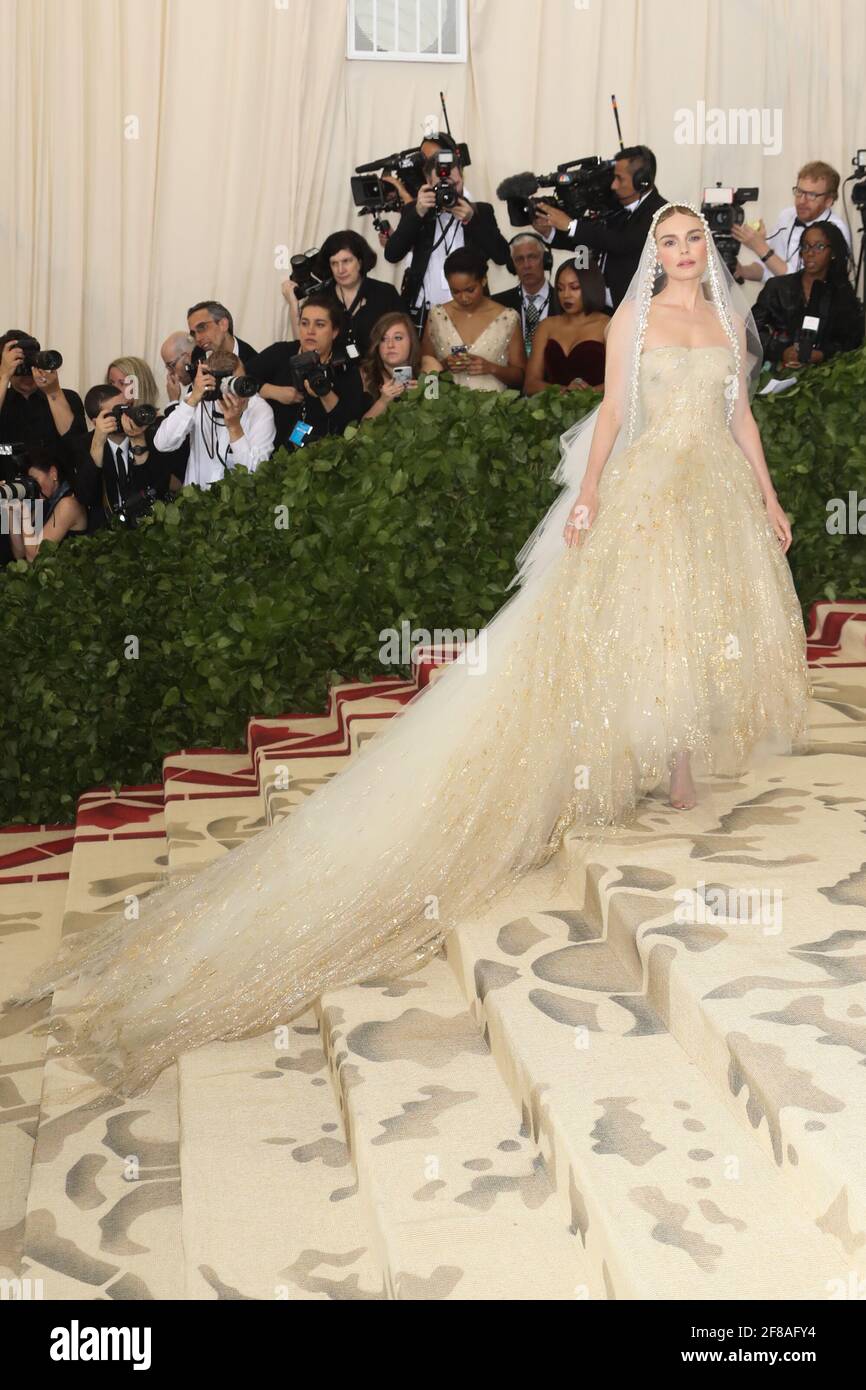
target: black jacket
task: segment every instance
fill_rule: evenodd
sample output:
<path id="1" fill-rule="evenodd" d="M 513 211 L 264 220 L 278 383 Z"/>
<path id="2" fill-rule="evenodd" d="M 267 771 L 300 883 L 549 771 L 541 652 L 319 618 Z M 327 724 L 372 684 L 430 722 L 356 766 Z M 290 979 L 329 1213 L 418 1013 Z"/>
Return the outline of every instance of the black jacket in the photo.
<path id="1" fill-rule="evenodd" d="M 183 483 L 189 446 L 187 440 L 181 449 L 166 454 L 153 448 L 153 436 L 158 424 L 147 430 L 144 439 L 132 441 L 137 445 L 146 441 L 151 449 L 143 463 L 136 462 L 136 456 L 129 454 L 128 475 L 122 479 L 118 477 L 114 453 L 108 441 L 103 445 L 103 466 L 99 468 L 90 454 L 92 435 L 77 436 L 75 443 L 76 465 L 74 488 L 75 495 L 88 511 L 88 532 L 99 530 L 108 523 L 110 513 L 116 512 L 122 500 L 151 486 L 161 498 L 169 493 L 172 474 Z"/>
<path id="2" fill-rule="evenodd" d="M 668 201 L 653 188 L 636 209 L 630 213 L 621 209 L 606 220 L 578 219 L 574 237 L 569 237 L 566 232 L 555 232 L 552 244 L 559 249 L 573 250 L 578 246 L 586 246 L 605 258 L 602 268 L 603 278 L 610 291 L 614 310 L 619 305 L 637 268 L 655 212 Z"/>
<path id="3" fill-rule="evenodd" d="M 761 339 L 765 362 L 780 363 L 785 350 L 794 344 L 797 339 L 807 307 L 802 288 L 802 270 L 790 274 L 774 277 L 766 282 L 753 306 L 753 314 Z M 826 359 L 840 352 L 852 350 L 862 343 L 864 334 L 863 309 L 850 284 L 833 285 L 814 281 L 808 305 L 809 313 L 819 318 L 820 324 L 813 347 L 822 353 Z"/>
<path id="4" fill-rule="evenodd" d="M 512 308 L 521 316 L 521 290 L 519 284 L 509 289 L 492 295 L 492 299 L 506 307 Z M 550 290 L 550 301 L 548 307 L 547 317 L 552 317 L 563 313 L 554 287 L 551 283 Z"/>
<path id="5" fill-rule="evenodd" d="M 412 262 L 403 278 L 402 293 L 407 304 L 411 306 L 415 304 L 440 227 L 434 209 L 421 218 L 414 202 L 404 206 L 397 226 L 392 232 L 384 248 L 385 260 L 396 264 L 412 251 Z M 464 246 L 476 249 L 496 264 L 504 265 L 508 255 L 508 244 L 498 227 L 492 205 L 480 202 L 473 204 L 475 213 L 464 226 Z"/>

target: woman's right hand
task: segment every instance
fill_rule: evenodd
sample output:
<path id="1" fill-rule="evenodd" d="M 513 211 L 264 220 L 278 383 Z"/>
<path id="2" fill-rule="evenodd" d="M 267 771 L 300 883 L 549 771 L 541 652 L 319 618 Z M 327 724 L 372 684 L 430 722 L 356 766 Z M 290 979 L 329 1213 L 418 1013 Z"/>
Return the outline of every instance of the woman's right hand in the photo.
<path id="1" fill-rule="evenodd" d="M 382 386 L 380 393 L 380 398 L 389 402 L 401 396 L 410 385 L 417 384 L 412 382 L 404 383 L 393 378 L 387 378 Z"/>
<path id="2" fill-rule="evenodd" d="M 581 490 L 566 522 L 563 533 L 566 544 L 570 548 L 580 544 L 581 534 L 589 529 L 594 522 L 598 512 L 598 494 L 594 487 Z"/>

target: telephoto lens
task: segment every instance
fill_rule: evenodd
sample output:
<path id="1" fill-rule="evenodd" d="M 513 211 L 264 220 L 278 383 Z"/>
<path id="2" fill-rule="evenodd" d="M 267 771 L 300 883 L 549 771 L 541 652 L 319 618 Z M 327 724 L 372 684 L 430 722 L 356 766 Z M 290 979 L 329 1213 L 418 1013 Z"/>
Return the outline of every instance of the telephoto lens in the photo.
<path id="1" fill-rule="evenodd" d="M 258 393 L 258 383 L 251 377 L 243 374 L 228 378 L 223 384 L 223 394 L 230 393 L 242 398 L 249 398 Z"/>

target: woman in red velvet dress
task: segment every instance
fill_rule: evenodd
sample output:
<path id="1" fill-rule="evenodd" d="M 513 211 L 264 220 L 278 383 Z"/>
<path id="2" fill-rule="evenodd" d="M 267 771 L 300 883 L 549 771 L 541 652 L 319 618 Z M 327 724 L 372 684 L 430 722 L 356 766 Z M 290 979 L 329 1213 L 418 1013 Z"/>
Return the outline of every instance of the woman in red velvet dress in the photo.
<path id="1" fill-rule="evenodd" d="M 597 267 L 579 269 L 573 258 L 562 263 L 555 278 L 555 288 L 563 313 L 543 319 L 536 330 L 524 385 L 525 395 L 534 394 L 552 385 L 557 385 L 563 389 L 588 389 L 603 390 L 605 367 L 605 335 L 611 318 L 605 308 L 604 283 Z"/>

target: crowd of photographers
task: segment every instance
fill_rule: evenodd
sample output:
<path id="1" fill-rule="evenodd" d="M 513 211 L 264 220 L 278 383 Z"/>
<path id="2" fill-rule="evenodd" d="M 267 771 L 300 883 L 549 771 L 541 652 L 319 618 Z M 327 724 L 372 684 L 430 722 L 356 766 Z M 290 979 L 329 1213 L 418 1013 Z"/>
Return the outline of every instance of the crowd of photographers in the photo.
<path id="1" fill-rule="evenodd" d="M 372 275 L 378 255 L 357 231 L 332 233 L 320 247 L 292 258 L 292 272 L 281 288 L 289 307 L 290 338 L 257 351 L 236 333 L 231 312 L 218 300 L 199 301 L 162 345 L 166 407 L 150 368 L 139 357 L 117 357 L 82 399 L 60 383 L 61 354 L 15 328 L 0 337 L 0 561 L 35 558 L 41 544 L 91 535 L 110 524 L 137 525 L 158 499 L 169 500 L 185 484 L 208 488 L 235 466 L 253 470 L 279 447 L 295 454 L 311 442 L 382 414 L 426 376 L 445 370 L 469 390 L 603 389 L 606 327 L 634 272 L 654 214 L 666 200 L 656 187 L 656 160 L 645 145 L 623 149 L 612 161 L 576 160 L 549 175 L 518 174 L 498 187 L 517 235 L 505 241 L 491 204 L 476 200 L 464 182 L 469 150 L 441 134 L 416 149 L 360 169 L 352 183 L 356 203 L 372 220 L 387 262 L 405 265 L 400 290 Z M 849 228 L 836 212 L 840 175 L 827 163 L 812 161 L 798 170 L 791 206 L 781 211 L 769 235 L 763 221 L 746 223 L 742 206 L 757 198 L 758 189 L 708 191 L 702 206 L 723 259 L 736 277 L 764 282 L 753 307 L 767 362 L 778 368 L 805 368 L 863 343 L 863 310 L 853 288 Z M 489 262 L 508 268 L 514 287 L 491 297 L 486 280 Z M 572 252 L 553 275 L 553 248 Z"/>

